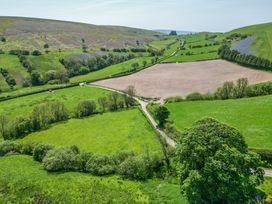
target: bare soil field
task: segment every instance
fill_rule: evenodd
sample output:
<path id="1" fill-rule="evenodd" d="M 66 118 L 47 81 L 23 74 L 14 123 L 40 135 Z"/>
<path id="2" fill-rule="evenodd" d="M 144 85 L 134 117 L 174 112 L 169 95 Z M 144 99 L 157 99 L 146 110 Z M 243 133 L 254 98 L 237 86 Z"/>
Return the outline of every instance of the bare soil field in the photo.
<path id="1" fill-rule="evenodd" d="M 254 84 L 272 80 L 272 73 L 250 69 L 222 60 L 215 60 L 211 61 L 195 62 L 188 63 L 166 64 L 159 64 L 132 75 L 113 79 L 105 80 L 94 83 L 96 85 L 108 87 L 120 90 L 126 89 L 129 85 L 133 85 L 137 91 L 137 95 L 147 97 L 155 98 L 157 97 L 163 99 L 173 96 L 184 96 L 193 92 L 198 92 L 202 93 L 215 91 L 219 87 L 226 81 L 233 81 L 243 77 L 248 78 L 250 84 Z"/>

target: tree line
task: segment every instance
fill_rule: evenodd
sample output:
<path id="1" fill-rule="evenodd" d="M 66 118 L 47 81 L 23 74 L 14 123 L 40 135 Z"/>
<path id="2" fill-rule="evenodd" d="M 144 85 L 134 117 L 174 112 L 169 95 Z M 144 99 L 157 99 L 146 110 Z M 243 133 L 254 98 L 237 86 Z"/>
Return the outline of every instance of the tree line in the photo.
<path id="1" fill-rule="evenodd" d="M 257 69 L 263 70 L 267 70 L 272 71 L 272 62 L 266 59 L 252 55 L 241 54 L 240 52 L 236 50 L 232 50 L 226 45 L 225 45 L 221 47 L 218 52 L 220 57 L 229 61 L 237 63 L 241 65 L 251 67 Z"/>
<path id="2" fill-rule="evenodd" d="M 69 59 L 60 59 L 60 63 L 66 68 L 69 78 L 70 77 L 87 74 L 88 73 L 102 69 L 109 66 L 123 62 L 134 58 L 135 56 L 131 54 L 125 55 L 119 56 L 121 55 L 115 55 L 110 53 L 110 54 L 93 58 L 86 60 L 81 61 L 77 60 Z"/>
<path id="3" fill-rule="evenodd" d="M 247 78 L 240 78 L 235 82 L 231 81 L 227 81 L 213 93 L 204 93 L 204 94 L 196 92 L 187 95 L 185 98 L 181 97 L 171 97 L 167 99 L 166 98 L 166 103 L 169 103 L 185 101 L 209 100 L 225 100 L 229 99 L 246 98 L 250 97 L 263 96 L 272 94 L 272 82 L 266 82 L 258 84 L 253 85 L 249 85 L 248 80 Z"/>
<path id="4" fill-rule="evenodd" d="M 153 177 L 161 177 L 164 171 L 165 162 L 161 155 L 155 154 L 150 154 L 147 149 L 145 153 L 138 155 L 131 151 L 121 151 L 111 155 L 105 155 L 95 154 L 88 152 L 80 152 L 80 150 L 75 144 L 69 148 L 62 147 L 58 148 L 48 144 L 32 142 L 21 144 L 13 143 L 9 141 L 6 141 L 0 144 L 0 156 L 4 156 L 8 154 L 20 154 L 31 155 L 37 162 L 42 162 L 45 170 L 49 172 L 63 172 L 72 171 L 89 173 L 96 176 L 104 176 L 116 174 L 125 179 L 129 179 L 143 181 Z"/>
<path id="5" fill-rule="evenodd" d="M 9 73 L 7 69 L 4 68 L 0 68 L 0 74 L 2 74 L 2 75 L 5 79 L 6 82 L 10 87 L 12 90 L 13 88 L 16 84 L 16 81 L 14 77 Z M 1 93 L 1 89 L 0 91 Z"/>
<path id="6" fill-rule="evenodd" d="M 34 106 L 30 115 L 28 116 L 18 116 L 13 120 L 9 122 L 7 117 L 3 115 L 0 115 L 0 133 L 5 140 L 12 139 L 20 138 L 31 133 L 36 131 L 41 130 L 48 128 L 51 124 L 62 121 L 65 121 L 72 117 L 73 118 L 82 118 L 90 116 L 95 114 L 102 113 L 109 111 L 116 111 L 120 109 L 129 108 L 135 105 L 134 94 L 135 96 L 135 88 L 131 86 L 126 89 L 126 94 L 121 95 L 115 92 L 113 92 L 107 96 L 98 98 L 99 110 L 95 101 L 88 100 L 80 101 L 75 109 L 71 114 L 62 102 L 58 101 L 53 101 L 40 104 Z"/>

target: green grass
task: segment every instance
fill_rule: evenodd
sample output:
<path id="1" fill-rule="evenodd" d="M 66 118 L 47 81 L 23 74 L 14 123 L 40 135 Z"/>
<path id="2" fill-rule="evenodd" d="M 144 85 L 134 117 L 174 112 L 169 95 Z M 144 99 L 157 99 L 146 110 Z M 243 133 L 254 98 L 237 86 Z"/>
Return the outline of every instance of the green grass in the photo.
<path id="1" fill-rule="evenodd" d="M 234 33 L 238 33 L 250 35 L 255 36 L 256 38 L 255 42 L 252 45 L 253 50 L 256 52 L 257 56 L 259 56 L 267 59 L 272 60 L 272 23 L 265 23 L 267 24 L 262 24 L 244 27 L 242 28 L 236 29 L 232 31 L 225 34 L 224 36 L 227 36 Z"/>
<path id="2" fill-rule="evenodd" d="M 63 203 L 113 203 L 131 203 L 136 202 L 143 203 L 147 203 L 149 199 L 139 188 L 144 184 L 139 182 L 118 179 L 118 177 L 95 177 L 89 174 L 68 172 L 70 173 L 48 173 L 44 171 L 41 163 L 36 162 L 29 156 L 9 156 L 9 157 L 0 157 L 0 203 L 56 203 L 54 202 Z"/>
<path id="3" fill-rule="evenodd" d="M 33 133 L 18 141 L 20 142 L 37 141 L 58 146 L 67 146 L 76 145 L 83 150 L 98 153 L 113 153 L 122 150 L 131 150 L 137 152 L 143 152 L 147 147 L 150 151 L 161 153 L 161 147 L 158 139 L 152 128 L 140 111 L 136 108 L 125 111 L 115 112 L 109 112 L 104 114 L 86 118 L 84 119 L 72 119 L 67 122 L 57 124 L 46 130 Z"/>
<path id="4" fill-rule="evenodd" d="M 164 63 L 168 63 L 183 62 L 194 62 L 198 61 L 211 60 L 218 59 L 218 55 L 217 52 L 211 52 L 213 53 L 208 53 L 192 55 L 179 55 L 179 54 L 169 58 L 163 61 Z"/>
<path id="5" fill-rule="evenodd" d="M 185 199 L 181 197 L 180 192 L 179 185 L 168 183 L 159 179 L 149 180 L 145 182 L 139 182 L 121 179 L 116 176 L 104 177 L 97 177 L 87 174 L 73 172 L 63 173 L 48 173 L 43 170 L 42 164 L 35 161 L 29 156 L 16 155 L 16 156 L 0 157 L 0 203 L 32 203 L 34 200 L 37 203 L 71 203 L 75 204 L 80 203 L 116 203 L 120 204 L 135 203 L 146 203 L 185 204 L 187 203 Z M 161 185 L 159 193 L 157 190 L 157 186 Z"/>
<path id="6" fill-rule="evenodd" d="M 0 102 L 0 114 L 6 115 L 8 118 L 12 119 L 19 115 L 26 115 L 30 114 L 32 110 L 35 105 L 49 101 L 58 100 L 64 102 L 65 106 L 67 107 L 69 111 L 73 111 L 76 107 L 79 101 L 84 100 L 93 100 L 97 101 L 98 98 L 107 95 L 111 92 L 104 90 L 95 88 L 87 87 L 74 87 L 72 88 L 57 90 L 53 93 L 46 92 L 27 96 L 14 99 L 6 101 Z"/>
<path id="7" fill-rule="evenodd" d="M 205 117 L 212 117 L 220 121 L 228 124 L 238 129 L 243 135 L 246 141 L 250 148 L 257 148 L 272 149 L 272 130 L 271 126 L 272 112 L 272 96 L 265 96 L 263 97 L 249 98 L 245 99 L 209 101 L 184 102 L 168 104 L 166 105 L 169 109 L 171 113 L 170 119 L 174 121 L 174 125 L 180 130 L 182 131 L 186 128 L 191 127 L 194 122 Z"/>
<path id="8" fill-rule="evenodd" d="M 270 177 L 266 177 L 265 180 L 265 182 L 258 188 L 267 194 L 268 195 L 272 195 L 272 178 Z"/>
<path id="9" fill-rule="evenodd" d="M 169 38 L 155 41 L 153 41 L 147 45 L 151 46 L 154 49 L 159 50 L 164 49 L 168 46 L 176 41 L 176 38 L 170 37 Z"/>
<path id="10" fill-rule="evenodd" d="M 70 82 L 75 83 L 79 82 L 95 80 L 102 79 L 108 77 L 110 77 L 117 74 L 130 71 L 131 69 L 131 65 L 134 63 L 139 63 L 140 67 L 139 68 L 140 71 L 143 67 L 143 61 L 145 61 L 149 64 L 151 64 L 151 57 L 143 57 L 139 58 L 136 58 L 125 62 L 110 66 L 101 70 L 84 75 L 71 78 L 70 81 Z"/>

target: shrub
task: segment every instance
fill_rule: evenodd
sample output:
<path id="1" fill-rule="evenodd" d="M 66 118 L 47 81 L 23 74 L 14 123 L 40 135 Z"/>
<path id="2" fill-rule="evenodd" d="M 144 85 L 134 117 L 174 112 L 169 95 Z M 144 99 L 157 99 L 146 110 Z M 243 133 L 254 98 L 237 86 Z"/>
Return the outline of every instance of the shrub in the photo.
<path id="1" fill-rule="evenodd" d="M 95 113 L 96 109 L 96 103 L 93 101 L 81 101 L 78 105 L 76 111 L 76 116 L 77 118 L 81 118 L 84 117 L 89 116 Z"/>
<path id="2" fill-rule="evenodd" d="M 42 53 L 38 50 L 34 50 L 32 53 L 33 56 L 40 56 Z"/>
<path id="3" fill-rule="evenodd" d="M 112 158 L 109 157 L 104 155 L 93 155 L 89 160 L 86 165 L 86 170 L 94 175 L 100 176 L 113 174 L 115 171 L 115 165 L 112 159 Z"/>
<path id="4" fill-rule="evenodd" d="M 112 158 L 115 164 L 118 165 L 120 164 L 128 158 L 136 155 L 135 154 L 133 151 L 121 151 L 119 152 L 115 154 L 114 154 Z"/>
<path id="5" fill-rule="evenodd" d="M 166 99 L 165 98 L 165 103 L 173 103 L 180 102 L 184 101 L 183 97 L 179 96 L 174 96 L 176 97 L 170 97 Z"/>
<path id="6" fill-rule="evenodd" d="M 149 176 L 149 170 L 145 160 L 143 157 L 137 156 L 139 157 L 130 157 L 120 164 L 118 168 L 118 173 L 123 177 L 129 179 L 142 180 L 146 180 Z"/>
<path id="7" fill-rule="evenodd" d="M 186 100 L 190 101 L 203 100 L 203 98 L 202 94 L 201 94 L 197 92 L 193 93 L 192 93 L 186 96 Z"/>
<path id="8" fill-rule="evenodd" d="M 33 155 L 34 148 L 39 144 L 36 142 L 29 142 L 24 144 L 23 144 L 21 149 L 21 153 L 27 155 Z"/>
<path id="9" fill-rule="evenodd" d="M 43 164 L 45 169 L 48 171 L 61 171 L 78 170 L 80 166 L 80 164 L 78 160 L 77 154 L 74 153 L 71 149 L 67 148 L 57 148 L 49 150 L 43 160 Z"/>
<path id="10" fill-rule="evenodd" d="M 44 144 L 41 144 L 37 145 L 34 149 L 33 154 L 34 160 L 38 161 L 42 161 L 46 154 L 49 150 L 53 149 L 53 146 L 52 145 Z"/>
<path id="11" fill-rule="evenodd" d="M 4 141 L 4 142 L 0 144 L 0 156 L 5 156 L 6 154 L 13 153 L 20 153 L 20 145 L 12 143 L 13 142 L 8 141 Z"/>

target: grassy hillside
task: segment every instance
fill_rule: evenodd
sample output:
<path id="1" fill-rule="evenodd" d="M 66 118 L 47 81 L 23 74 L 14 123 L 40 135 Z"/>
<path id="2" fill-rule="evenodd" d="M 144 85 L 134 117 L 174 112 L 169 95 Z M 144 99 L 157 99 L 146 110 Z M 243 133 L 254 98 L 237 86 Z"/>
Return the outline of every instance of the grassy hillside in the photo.
<path id="1" fill-rule="evenodd" d="M 174 125 L 181 131 L 186 128 L 191 127 L 192 123 L 196 121 L 205 117 L 211 117 L 228 124 L 238 129 L 245 137 L 246 141 L 250 148 L 259 148 L 272 149 L 272 142 L 271 138 L 272 132 L 271 126 L 272 104 L 272 96 L 265 96 L 263 97 L 249 98 L 245 99 L 218 101 L 207 101 L 185 102 L 169 104 L 166 105 L 169 109 L 171 113 L 170 119 L 174 121 Z"/>
<path id="2" fill-rule="evenodd" d="M 254 37 L 254 40 L 251 46 L 256 55 L 267 59 L 272 60 L 272 23 L 265 23 L 267 24 L 254 25 L 236 29 L 228 33 L 226 33 L 226 35 L 230 35 L 234 33 L 246 34 Z"/>
<path id="3" fill-rule="evenodd" d="M 85 44 L 89 47 L 117 47 L 136 46 L 137 39 L 141 45 L 154 40 L 163 35 L 156 32 L 140 29 L 116 26 L 99 26 L 87 24 L 43 19 L 24 18 L 6 17 L 0 17 L 0 36 L 5 36 L 8 42 L 0 44 L 0 49 L 9 50 L 10 48 L 27 49 L 31 50 L 36 49 L 43 49 L 43 45 L 47 43 L 49 44 L 52 50 L 65 49 L 74 49 L 82 47 L 82 39 L 85 39 Z"/>
<path id="4" fill-rule="evenodd" d="M 25 137 L 19 142 L 37 141 L 58 146 L 71 146 L 76 144 L 81 150 L 98 153 L 113 153 L 122 150 L 132 150 L 136 152 L 142 152 L 147 148 L 153 152 L 161 152 L 160 144 L 158 139 L 152 128 L 138 109 L 131 109 L 131 110 L 116 112 L 111 112 L 82 119 L 72 119 L 67 122 L 57 124 L 44 131 L 36 132 Z"/>
<path id="5" fill-rule="evenodd" d="M 38 104 L 50 101 L 58 100 L 64 102 L 65 106 L 67 107 L 69 111 L 74 111 L 79 101 L 84 100 L 92 100 L 97 101 L 98 97 L 106 96 L 110 94 L 110 92 L 105 90 L 88 87 L 73 87 L 73 88 L 58 90 L 52 93 L 45 92 L 43 93 L 32 95 L 14 99 L 8 101 L 0 102 L 0 114 L 6 115 L 9 119 L 13 119 L 15 117 L 19 115 L 26 115 L 30 114 L 34 106 Z"/>

